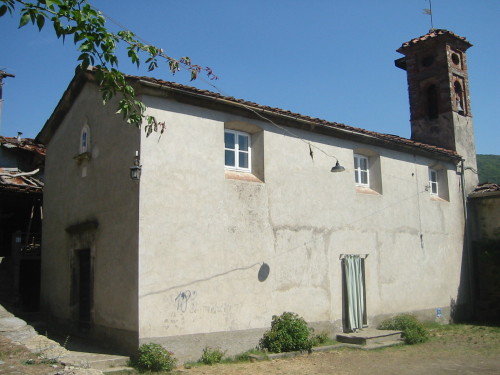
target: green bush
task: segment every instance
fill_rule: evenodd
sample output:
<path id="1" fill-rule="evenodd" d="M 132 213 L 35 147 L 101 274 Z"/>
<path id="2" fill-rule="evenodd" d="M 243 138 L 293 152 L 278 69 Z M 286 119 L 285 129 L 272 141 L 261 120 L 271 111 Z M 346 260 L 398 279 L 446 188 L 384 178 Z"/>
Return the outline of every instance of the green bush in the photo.
<path id="1" fill-rule="evenodd" d="M 216 363 L 220 363 L 225 353 L 219 348 L 216 348 L 206 347 L 203 349 L 203 353 L 200 359 L 200 363 L 201 362 L 208 365 L 212 365 Z"/>
<path id="2" fill-rule="evenodd" d="M 160 345 L 153 343 L 144 344 L 139 347 L 137 360 L 135 362 L 135 367 L 140 371 L 151 371 L 155 372 L 166 371 L 170 371 L 174 369 L 176 365 L 176 360 L 171 352 L 168 351 Z"/>
<path id="3" fill-rule="evenodd" d="M 395 330 L 402 331 L 402 336 L 406 344 L 413 344 L 422 343 L 428 341 L 429 337 L 428 331 L 426 329 L 416 318 L 415 316 L 407 314 L 401 314 L 386 320 L 381 323 L 378 328 L 384 330 Z"/>
<path id="4" fill-rule="evenodd" d="M 313 330 L 307 326 L 307 324 L 303 318 L 294 313 L 289 312 L 285 312 L 280 316 L 273 315 L 271 325 L 271 330 L 265 332 L 259 343 L 261 349 L 276 353 L 292 351 L 300 351 L 304 350 L 311 351 L 312 345 L 313 343 L 311 337 Z"/>

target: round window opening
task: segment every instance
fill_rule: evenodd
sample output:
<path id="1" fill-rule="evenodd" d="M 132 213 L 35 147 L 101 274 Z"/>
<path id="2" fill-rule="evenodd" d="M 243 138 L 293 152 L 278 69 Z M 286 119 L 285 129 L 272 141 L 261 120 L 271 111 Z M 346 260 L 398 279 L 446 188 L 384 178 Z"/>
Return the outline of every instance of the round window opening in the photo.
<path id="1" fill-rule="evenodd" d="M 460 63 L 460 58 L 458 54 L 454 53 L 451 56 L 452 61 L 455 65 L 459 65 Z"/>
<path id="2" fill-rule="evenodd" d="M 425 67 L 428 67 L 432 65 L 434 61 L 434 56 L 430 55 L 423 57 L 421 64 Z"/>

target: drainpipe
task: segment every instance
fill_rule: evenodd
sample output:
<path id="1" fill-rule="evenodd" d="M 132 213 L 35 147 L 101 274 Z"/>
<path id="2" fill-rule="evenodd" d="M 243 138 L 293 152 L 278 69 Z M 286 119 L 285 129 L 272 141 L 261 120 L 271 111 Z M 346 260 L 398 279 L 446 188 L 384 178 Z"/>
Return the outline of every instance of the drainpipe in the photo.
<path id="1" fill-rule="evenodd" d="M 464 161 L 463 157 L 460 162 L 461 168 L 461 173 L 462 194 L 464 221 L 464 240 L 465 250 L 467 254 L 468 270 L 468 279 L 469 295 L 470 307 L 469 311 L 470 315 L 468 318 L 474 317 L 475 311 L 475 301 L 473 271 L 474 270 L 473 263 L 473 257 L 472 253 L 471 244 L 470 225 L 468 217 L 468 211 L 467 198 L 465 188 L 465 172 Z"/>

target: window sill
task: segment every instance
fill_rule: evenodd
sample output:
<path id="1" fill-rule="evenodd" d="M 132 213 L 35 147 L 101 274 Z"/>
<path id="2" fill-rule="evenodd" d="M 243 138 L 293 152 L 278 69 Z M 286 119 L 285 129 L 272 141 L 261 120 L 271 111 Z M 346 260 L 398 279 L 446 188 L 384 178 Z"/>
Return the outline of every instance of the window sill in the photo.
<path id="1" fill-rule="evenodd" d="M 356 186 L 356 192 L 359 193 L 371 195 L 375 195 L 379 196 L 382 195 L 378 192 L 368 187 L 358 186 Z"/>
<path id="2" fill-rule="evenodd" d="M 80 154 L 79 154 L 73 157 L 73 159 L 74 159 L 80 164 L 84 161 L 89 161 L 91 158 L 91 153 L 89 152 L 85 152 Z"/>
<path id="3" fill-rule="evenodd" d="M 430 196 L 431 200 L 436 201 L 444 202 L 448 202 L 448 200 L 442 198 L 436 195 L 432 195 Z"/>
<path id="4" fill-rule="evenodd" d="M 225 170 L 225 178 L 228 179 L 245 181 L 252 182 L 263 183 L 263 181 L 258 178 L 254 175 L 250 173 L 246 172 L 240 172 L 229 170 Z"/>

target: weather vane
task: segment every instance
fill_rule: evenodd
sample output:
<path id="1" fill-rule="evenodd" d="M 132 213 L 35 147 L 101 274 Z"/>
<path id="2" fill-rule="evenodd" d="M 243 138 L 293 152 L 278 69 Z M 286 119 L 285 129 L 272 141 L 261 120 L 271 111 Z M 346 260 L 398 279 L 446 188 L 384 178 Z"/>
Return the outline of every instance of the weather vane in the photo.
<path id="1" fill-rule="evenodd" d="M 433 22 L 432 5 L 432 0 L 428 0 L 429 2 L 429 8 L 423 9 L 423 13 L 427 15 L 430 15 L 431 28 L 430 31 L 433 31 L 434 29 Z"/>

